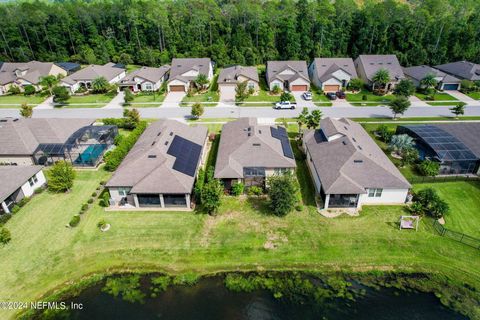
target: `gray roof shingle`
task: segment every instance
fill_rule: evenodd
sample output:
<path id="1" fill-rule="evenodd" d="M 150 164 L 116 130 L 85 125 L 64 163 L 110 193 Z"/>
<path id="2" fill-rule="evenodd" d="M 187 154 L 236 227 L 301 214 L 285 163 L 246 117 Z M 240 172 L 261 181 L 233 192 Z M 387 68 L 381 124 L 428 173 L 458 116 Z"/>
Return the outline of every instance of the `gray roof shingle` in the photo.
<path id="1" fill-rule="evenodd" d="M 133 71 L 121 80 L 121 83 L 135 83 L 134 80 L 136 77 L 144 79 L 153 83 L 156 83 L 161 80 L 170 69 L 170 65 L 164 65 L 157 68 L 144 66 L 139 69 Z"/>
<path id="2" fill-rule="evenodd" d="M 313 62 L 315 65 L 315 69 L 317 73 L 316 75 L 321 82 L 326 81 L 333 77 L 333 73 L 339 70 L 342 70 L 351 76 L 351 78 L 356 78 L 357 74 L 352 58 L 315 58 Z M 342 80 L 341 78 L 337 80 Z"/>
<path id="3" fill-rule="evenodd" d="M 473 81 L 480 80 L 480 65 L 467 61 L 458 61 L 455 62 L 434 66 L 438 69 L 442 71 L 460 78 L 469 80 Z"/>
<path id="4" fill-rule="evenodd" d="M 360 55 L 355 61 L 355 65 L 358 69 L 362 65 L 367 78 L 370 82 L 371 81 L 376 72 L 381 69 L 385 69 L 389 72 L 390 78 L 393 81 L 399 80 L 405 77 L 402 69 L 396 55 Z"/>
<path id="5" fill-rule="evenodd" d="M 72 134 L 81 128 L 92 124 L 95 120 L 91 119 L 80 119 L 30 118 L 22 118 L 18 119 L 10 118 L 0 118 L 0 155 L 14 155 L 31 156 L 39 144 L 48 143 L 65 143 Z"/>
<path id="6" fill-rule="evenodd" d="M 267 61 L 266 72 L 267 80 L 269 83 L 275 79 L 278 79 L 282 81 L 294 81 L 295 79 L 302 78 L 309 82 L 310 82 L 308 74 L 308 69 L 306 61 L 295 61 Z M 280 75 L 280 73 L 287 69 L 291 69 L 293 72 L 293 74 L 284 75 Z"/>
<path id="7" fill-rule="evenodd" d="M 218 80 L 218 84 L 227 83 L 236 83 L 239 76 L 243 76 L 252 80 L 256 82 L 259 82 L 258 72 L 256 67 L 248 67 L 237 65 L 233 66 L 222 69 L 219 75 Z"/>
<path id="8" fill-rule="evenodd" d="M 131 187 L 131 193 L 165 194 L 172 193 L 190 193 L 193 187 L 195 177 L 193 177 L 173 169 L 173 167 L 176 157 L 166 154 L 173 140 L 177 135 L 203 147 L 207 136 L 207 128 L 203 126 L 190 126 L 174 120 L 163 119 L 151 124 L 144 132 L 108 182 L 106 187 Z M 200 158 L 195 168 L 198 169 Z"/>
<path id="9" fill-rule="evenodd" d="M 362 127 L 358 124 L 348 119 L 335 120 L 331 118 L 321 119 L 320 130 L 310 130 L 305 133 L 304 139 L 321 182 L 325 194 L 359 194 L 366 193 L 366 189 L 371 188 L 398 189 L 406 189 L 412 187 L 409 183 Z M 328 142 L 327 138 L 337 135 L 339 137 Z"/>
<path id="10" fill-rule="evenodd" d="M 62 79 L 61 81 L 70 84 L 74 84 L 79 81 L 92 81 L 97 78 L 104 77 L 108 81 L 110 81 L 124 72 L 126 70 L 107 64 L 105 65 L 89 65 L 82 69 Z"/>
<path id="11" fill-rule="evenodd" d="M 207 76 L 209 75 L 209 73 L 211 62 L 210 58 L 173 58 L 169 78 L 169 82 L 176 79 L 180 80 L 185 82 L 195 80 L 197 76 L 183 76 L 183 74 L 191 70 L 196 70 L 199 74 L 203 74 Z"/>
<path id="12" fill-rule="evenodd" d="M 2 202 L 12 194 L 24 184 L 33 176 L 37 173 L 42 170 L 42 166 L 0 166 L 0 181 L 3 183 L 0 183 L 0 202 Z"/>
<path id="13" fill-rule="evenodd" d="M 54 64 L 49 62 L 30 61 L 30 62 L 21 63 L 15 62 L 6 62 L 1 65 L 0 70 L 0 85 L 4 85 L 13 82 L 18 79 L 24 79 L 33 84 L 38 84 L 41 78 L 49 75 Z M 17 76 L 14 71 L 18 69 L 18 70 L 27 71 L 23 76 Z"/>
<path id="14" fill-rule="evenodd" d="M 280 140 L 272 137 L 271 128 L 275 128 L 278 126 L 259 125 L 256 118 L 242 118 L 225 124 L 222 129 L 216 163 L 215 170 L 215 178 L 243 178 L 243 167 L 287 168 L 296 168 L 295 160 L 284 155 Z"/>
<path id="15" fill-rule="evenodd" d="M 442 78 L 442 83 L 460 83 L 460 80 L 450 75 L 449 75 L 442 71 L 431 67 L 426 65 L 422 65 L 418 66 L 407 67 L 403 68 L 404 74 L 409 77 L 418 81 L 423 80 L 427 75 L 432 74 L 436 77 Z"/>

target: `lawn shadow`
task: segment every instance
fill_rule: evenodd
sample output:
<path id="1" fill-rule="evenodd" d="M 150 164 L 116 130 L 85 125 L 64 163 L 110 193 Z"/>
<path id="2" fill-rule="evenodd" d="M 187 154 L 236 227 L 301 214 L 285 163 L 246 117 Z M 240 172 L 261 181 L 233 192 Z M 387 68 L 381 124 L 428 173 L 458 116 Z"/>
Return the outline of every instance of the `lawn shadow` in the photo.
<path id="1" fill-rule="evenodd" d="M 248 196 L 247 198 L 247 202 L 252 209 L 257 212 L 258 212 L 263 215 L 268 216 L 273 216 L 272 212 L 269 207 L 269 201 L 264 197 L 252 196 Z"/>

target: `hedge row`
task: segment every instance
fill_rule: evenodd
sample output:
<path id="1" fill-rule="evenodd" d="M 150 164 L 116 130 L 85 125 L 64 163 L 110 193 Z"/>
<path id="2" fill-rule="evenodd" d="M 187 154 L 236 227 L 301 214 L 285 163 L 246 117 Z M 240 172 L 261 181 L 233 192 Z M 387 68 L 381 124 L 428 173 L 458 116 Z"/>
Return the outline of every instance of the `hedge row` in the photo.
<path id="1" fill-rule="evenodd" d="M 115 149 L 107 153 L 104 158 L 105 162 L 105 169 L 111 172 L 117 169 L 117 168 L 128 153 L 134 145 L 142 133 L 143 133 L 147 126 L 147 122 L 141 121 L 137 126 L 127 137 L 119 140 L 117 145 Z"/>

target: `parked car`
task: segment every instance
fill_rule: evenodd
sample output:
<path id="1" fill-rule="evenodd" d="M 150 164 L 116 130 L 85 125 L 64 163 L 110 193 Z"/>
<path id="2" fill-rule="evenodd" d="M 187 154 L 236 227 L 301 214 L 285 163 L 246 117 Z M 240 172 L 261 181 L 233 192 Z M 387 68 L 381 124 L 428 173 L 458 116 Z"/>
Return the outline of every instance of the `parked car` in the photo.
<path id="1" fill-rule="evenodd" d="M 330 100 L 336 100 L 337 98 L 337 97 L 336 93 L 332 92 L 327 92 L 329 93 L 326 93 L 327 98 Z"/>
<path id="2" fill-rule="evenodd" d="M 346 95 L 344 91 L 338 91 L 337 93 L 336 91 L 336 96 L 341 99 L 345 99 L 346 97 Z"/>
<path id="3" fill-rule="evenodd" d="M 296 103 L 293 103 L 289 101 L 282 101 L 277 103 L 276 103 L 274 107 L 276 109 L 295 109 L 296 105 Z"/>
<path id="4" fill-rule="evenodd" d="M 304 100 L 309 101 L 311 101 L 313 97 L 312 98 L 312 93 L 310 92 L 304 92 L 302 96 Z"/>

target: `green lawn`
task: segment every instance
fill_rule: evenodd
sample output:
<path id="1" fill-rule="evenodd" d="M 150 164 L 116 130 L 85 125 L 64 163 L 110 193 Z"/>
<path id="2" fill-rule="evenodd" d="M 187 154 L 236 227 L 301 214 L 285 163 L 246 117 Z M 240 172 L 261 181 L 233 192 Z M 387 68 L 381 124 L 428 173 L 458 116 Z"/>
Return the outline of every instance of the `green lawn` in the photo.
<path id="1" fill-rule="evenodd" d="M 441 198 L 446 200 L 450 207 L 450 212 L 445 218 L 446 222 L 445 227 L 451 230 L 467 234 L 480 240 L 480 182 L 474 182 L 448 182 L 424 184 L 419 184 L 415 186 L 414 190 L 420 190 L 428 187 L 435 189 Z"/>
<path id="2" fill-rule="evenodd" d="M 445 120 L 449 121 L 474 120 L 480 120 L 480 116 L 469 116 L 459 117 L 459 119 L 456 119 L 452 114 L 452 117 L 421 117 L 411 118 L 405 117 L 407 118 L 401 118 L 398 120 L 394 120 L 391 118 L 384 118 L 386 117 L 378 118 L 352 118 L 350 119 L 359 122 L 396 122 L 394 123 L 403 122 L 409 122 L 434 121 L 432 122 L 439 121 L 445 121 Z"/>
<path id="3" fill-rule="evenodd" d="M 458 104 L 458 100 L 457 102 L 427 102 L 428 105 L 435 106 L 456 106 Z"/>
<path id="4" fill-rule="evenodd" d="M 480 91 L 476 91 L 478 92 L 473 92 L 466 94 L 470 97 L 476 100 L 480 100 Z"/>
<path id="5" fill-rule="evenodd" d="M 437 92 L 434 96 L 434 101 L 457 101 L 457 99 L 449 94 L 445 92 Z M 418 92 L 414 94 L 416 95 L 415 96 L 424 101 L 427 101 L 426 96 L 428 96 L 422 93 Z"/>
<path id="6" fill-rule="evenodd" d="M 134 99 L 130 104 L 128 107 L 137 108 L 154 107 L 158 107 L 163 102 L 165 98 L 165 94 L 153 93 L 143 92 L 135 95 Z"/>
<path id="7" fill-rule="evenodd" d="M 18 94 L 20 95 L 0 95 L 0 108 L 10 108 L 15 107 L 20 108 L 20 106 L 24 103 L 35 106 L 47 99 L 48 98 L 43 96 L 37 95 L 25 96 L 22 94 Z"/>
<path id="8" fill-rule="evenodd" d="M 182 100 L 181 106 L 190 106 L 194 103 L 201 103 L 205 107 L 211 107 L 215 106 L 219 100 L 219 96 L 217 80 L 218 80 L 218 70 L 215 74 L 207 91 L 202 93 L 195 94 L 189 97 L 187 94 Z M 209 103 L 203 103 L 207 101 Z"/>
<path id="9" fill-rule="evenodd" d="M 388 102 L 393 99 L 394 99 L 395 95 L 385 95 L 383 96 L 375 95 L 371 92 L 366 90 L 363 90 L 357 93 L 347 93 L 346 96 L 346 100 L 350 102 L 365 102 L 363 101 L 370 102 Z M 367 95 L 367 100 L 363 100 L 363 95 Z"/>
<path id="10" fill-rule="evenodd" d="M 115 94 L 90 94 L 86 95 L 80 96 L 75 95 L 71 96 L 67 103 L 64 107 L 73 108 L 84 108 L 91 107 L 93 108 L 98 107 L 102 107 L 112 100 Z"/>

